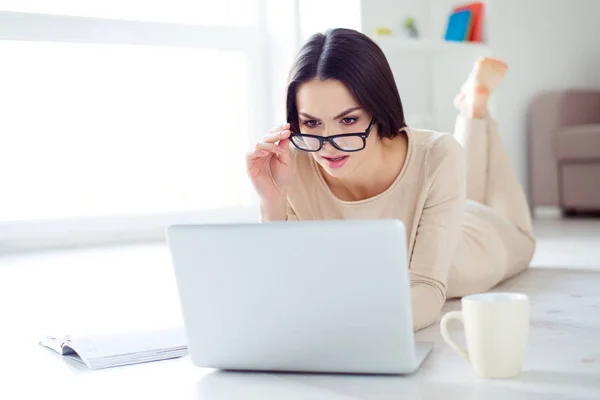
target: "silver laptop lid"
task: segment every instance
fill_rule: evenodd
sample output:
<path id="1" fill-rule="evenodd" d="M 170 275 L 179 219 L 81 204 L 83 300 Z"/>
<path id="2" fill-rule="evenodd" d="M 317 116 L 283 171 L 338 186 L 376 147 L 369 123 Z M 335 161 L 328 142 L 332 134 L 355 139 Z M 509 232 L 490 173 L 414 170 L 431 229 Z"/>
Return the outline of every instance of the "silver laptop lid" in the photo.
<path id="1" fill-rule="evenodd" d="M 416 367 L 404 226 L 400 221 L 384 220 L 362 221 L 300 221 L 253 224 L 202 225 L 172 226 L 167 231 L 192 361 L 198 366 L 225 369 L 381 373 L 411 373 Z"/>

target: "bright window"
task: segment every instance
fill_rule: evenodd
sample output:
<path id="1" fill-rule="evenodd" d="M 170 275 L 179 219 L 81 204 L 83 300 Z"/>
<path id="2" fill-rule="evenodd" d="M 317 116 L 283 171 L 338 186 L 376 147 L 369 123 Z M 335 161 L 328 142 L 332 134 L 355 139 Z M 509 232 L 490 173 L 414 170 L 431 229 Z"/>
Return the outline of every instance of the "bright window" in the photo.
<path id="1" fill-rule="evenodd" d="M 256 1 L 167 1 L 141 2 L 137 0 L 97 2 L 0 0 L 0 156 L 0 229 L 3 223 L 72 220 L 116 216 L 179 215 L 207 210 L 250 207 L 255 199 L 245 172 L 244 155 L 267 125 L 265 83 L 267 78 L 262 65 L 259 29 L 253 25 L 258 8 Z M 175 25 L 158 22 L 130 22 L 114 19 L 89 19 L 90 16 L 167 20 L 181 22 L 192 22 L 197 25 Z M 66 13 L 72 16 L 21 13 L 26 12 Z M 10 225 L 6 225 L 5 237 L 10 237 Z"/>
<path id="2" fill-rule="evenodd" d="M 242 153 L 249 147 L 248 90 L 248 63 L 244 54 L 217 50 L 142 46 L 0 41 L 0 54 L 8 55 L 0 65 L 0 97 L 2 144 L 0 148 L 0 179 L 3 191 L 0 217 L 1 221 L 83 217 L 136 213 L 168 212 L 231 206 L 244 202 L 243 189 L 245 178 Z"/>
<path id="3" fill-rule="evenodd" d="M 86 17 L 93 17 L 134 20 L 198 24 L 212 26 L 245 26 L 255 24 L 257 17 L 257 0 L 247 0 L 0 0 L 0 10 Z"/>

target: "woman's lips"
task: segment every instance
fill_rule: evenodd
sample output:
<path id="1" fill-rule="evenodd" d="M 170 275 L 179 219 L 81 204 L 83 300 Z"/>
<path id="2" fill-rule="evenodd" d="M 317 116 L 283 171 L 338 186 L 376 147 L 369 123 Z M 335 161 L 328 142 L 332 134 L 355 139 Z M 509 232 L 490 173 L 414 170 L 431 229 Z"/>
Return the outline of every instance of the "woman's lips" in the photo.
<path id="1" fill-rule="evenodd" d="M 322 156 L 323 159 L 329 168 L 334 168 L 332 169 L 340 168 L 345 164 L 349 157 L 350 156 L 344 155 L 340 155 L 342 156 Z"/>

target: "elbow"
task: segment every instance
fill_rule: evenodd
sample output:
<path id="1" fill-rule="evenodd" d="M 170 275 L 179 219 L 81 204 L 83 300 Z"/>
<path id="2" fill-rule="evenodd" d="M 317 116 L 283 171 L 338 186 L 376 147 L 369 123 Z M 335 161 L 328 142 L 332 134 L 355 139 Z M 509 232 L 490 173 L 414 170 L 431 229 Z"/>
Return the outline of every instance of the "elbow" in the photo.
<path id="1" fill-rule="evenodd" d="M 444 287 L 440 284 L 436 284 L 428 282 L 413 282 L 411 286 L 411 296 L 413 319 L 413 327 L 415 332 L 431 325 L 437 321 L 445 301 L 445 292 Z"/>

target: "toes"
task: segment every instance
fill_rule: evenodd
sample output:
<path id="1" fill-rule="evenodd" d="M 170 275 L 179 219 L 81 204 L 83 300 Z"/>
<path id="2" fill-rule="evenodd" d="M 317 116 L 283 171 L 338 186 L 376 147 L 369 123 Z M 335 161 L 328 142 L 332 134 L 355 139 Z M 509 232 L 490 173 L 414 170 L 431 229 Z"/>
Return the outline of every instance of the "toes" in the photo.
<path id="1" fill-rule="evenodd" d="M 493 91 L 499 84 L 508 68 L 507 64 L 502 61 L 501 60 L 489 57 L 482 57 L 476 61 L 472 74 L 473 78 L 477 85 L 484 86 Z"/>

